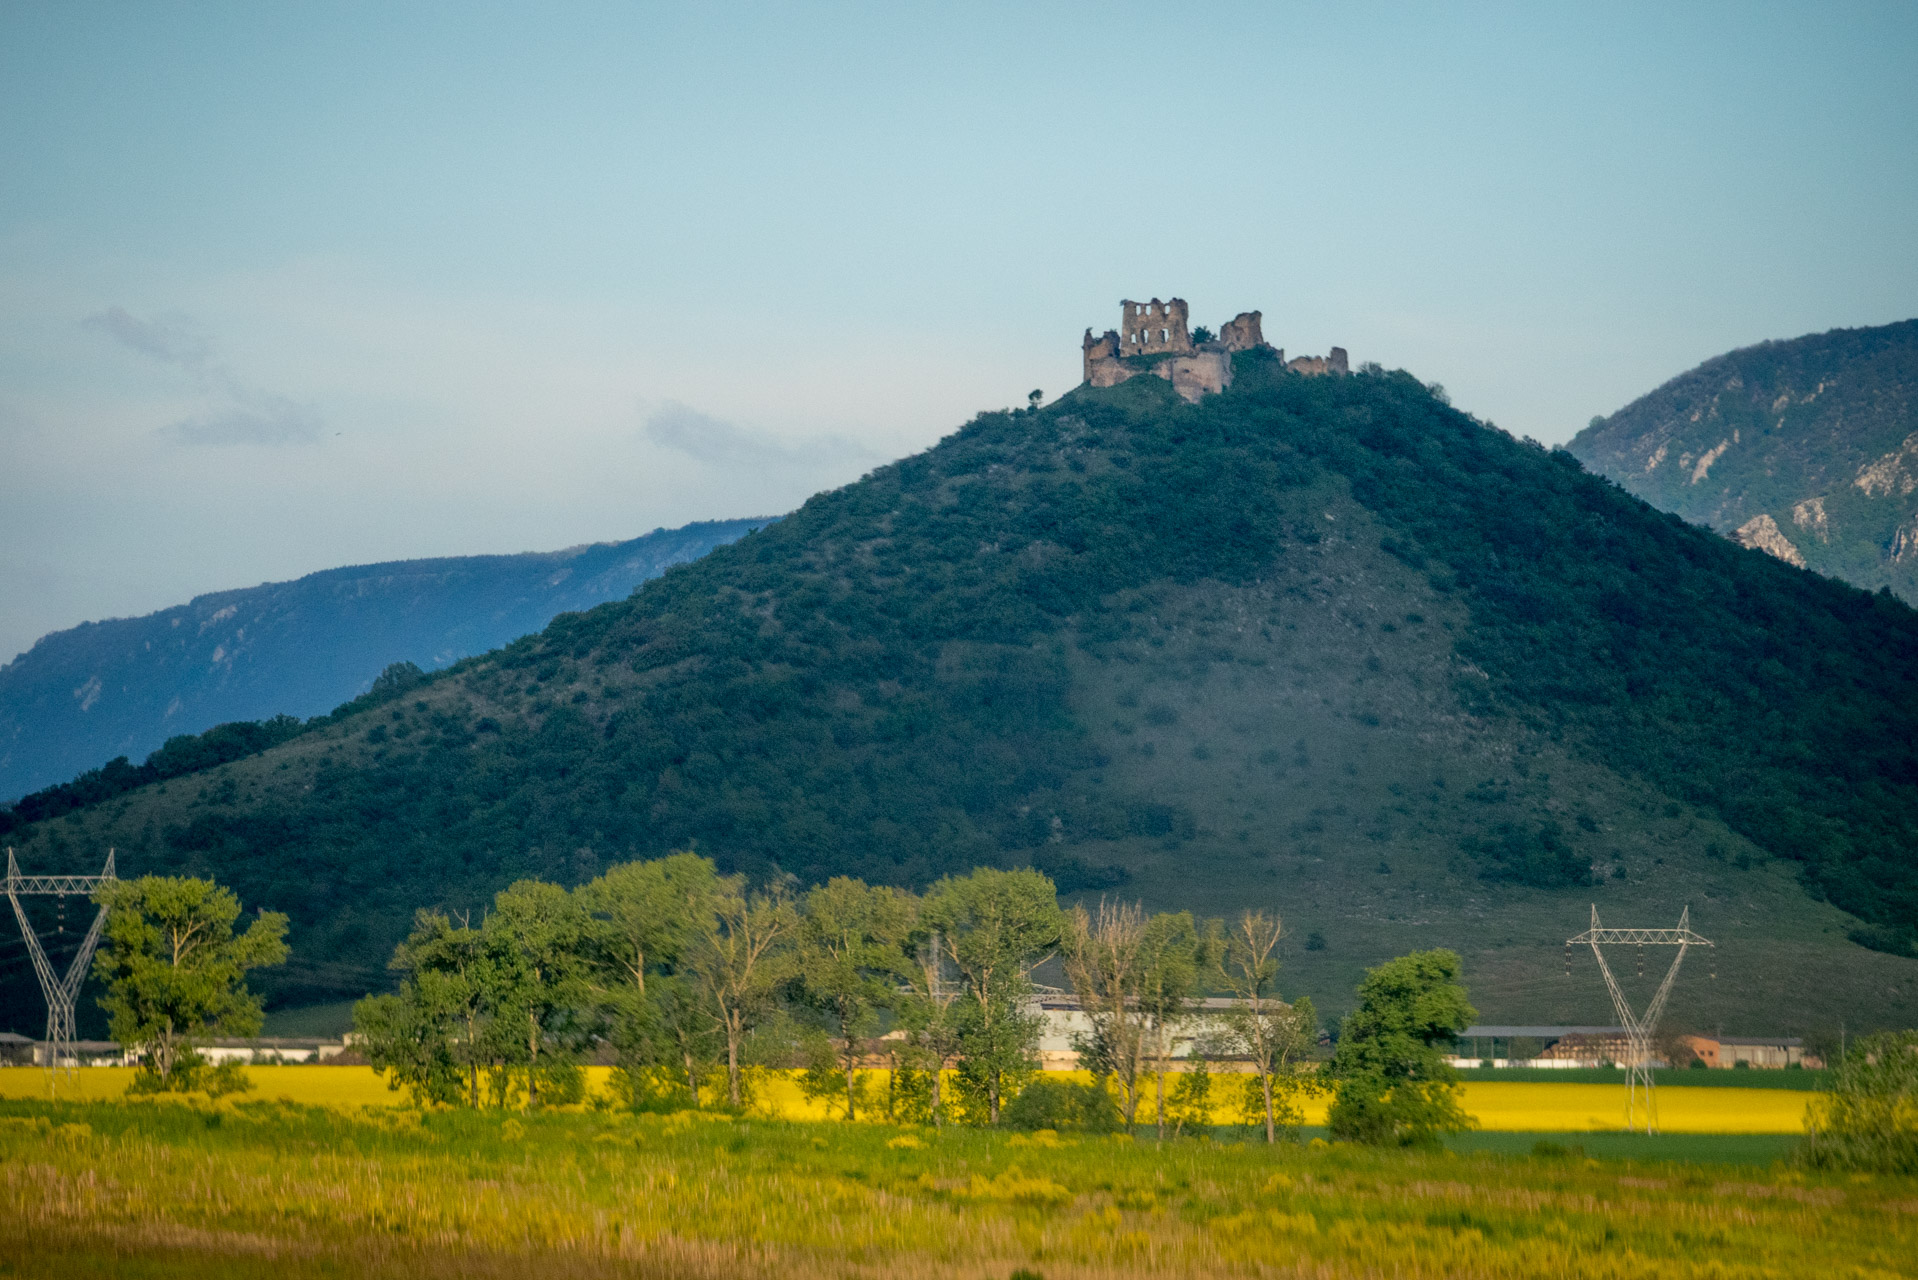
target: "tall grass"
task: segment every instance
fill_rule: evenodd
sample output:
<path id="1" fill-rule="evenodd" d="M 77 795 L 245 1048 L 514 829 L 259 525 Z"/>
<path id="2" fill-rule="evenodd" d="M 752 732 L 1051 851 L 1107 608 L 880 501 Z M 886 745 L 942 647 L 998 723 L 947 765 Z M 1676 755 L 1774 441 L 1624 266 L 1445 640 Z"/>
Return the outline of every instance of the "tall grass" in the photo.
<path id="1" fill-rule="evenodd" d="M 679 1115 L 348 1112 L 270 1102 L 208 1105 L 0 1102 L 0 1261 L 20 1273 L 225 1277 L 333 1275 L 559 1275 L 979 1277 L 1032 1269 L 1047 1277 L 1271 1275 L 1606 1276 L 1909 1274 L 1918 1255 L 1918 1186 L 1908 1179 L 1855 1180 L 1785 1171 L 1592 1162 L 1578 1156 L 1420 1155 L 1341 1148 L 1137 1141 Z"/>

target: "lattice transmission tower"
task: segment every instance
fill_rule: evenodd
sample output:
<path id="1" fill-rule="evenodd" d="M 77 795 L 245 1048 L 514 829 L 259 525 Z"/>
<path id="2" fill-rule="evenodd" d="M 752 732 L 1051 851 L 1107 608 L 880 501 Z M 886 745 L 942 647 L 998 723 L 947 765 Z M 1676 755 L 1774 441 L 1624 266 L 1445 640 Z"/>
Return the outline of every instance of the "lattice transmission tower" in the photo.
<path id="1" fill-rule="evenodd" d="M 1688 949 L 1693 946 L 1712 947 L 1713 943 L 1689 929 L 1689 907 L 1684 908 L 1676 929 L 1609 929 L 1601 927 L 1596 905 L 1592 905 L 1590 929 L 1567 940 L 1568 956 L 1571 945 L 1589 944 L 1606 983 L 1627 1041 L 1627 1089 L 1624 1120 L 1628 1131 L 1637 1130 L 1642 1115 L 1646 1134 L 1657 1132 L 1657 1117 L 1652 1066 L 1652 1037 Z M 1678 950 L 1664 979 L 1643 1015 L 1635 1015 L 1600 946 L 1604 945 L 1629 945 L 1639 947 L 1639 968 L 1643 972 L 1643 946 L 1675 946 Z"/>
<path id="2" fill-rule="evenodd" d="M 71 1078 L 74 1063 L 75 1015 L 77 999 L 108 915 L 107 907 L 101 906 L 63 975 L 57 973 L 21 904 L 21 896 L 56 896 L 63 900 L 70 895 L 91 896 L 100 886 L 116 881 L 114 851 L 110 849 L 102 873 L 96 876 L 22 876 L 12 848 L 8 848 L 5 889 L 19 924 L 48 1007 L 46 1038 L 50 1087 L 64 1065 Z"/>

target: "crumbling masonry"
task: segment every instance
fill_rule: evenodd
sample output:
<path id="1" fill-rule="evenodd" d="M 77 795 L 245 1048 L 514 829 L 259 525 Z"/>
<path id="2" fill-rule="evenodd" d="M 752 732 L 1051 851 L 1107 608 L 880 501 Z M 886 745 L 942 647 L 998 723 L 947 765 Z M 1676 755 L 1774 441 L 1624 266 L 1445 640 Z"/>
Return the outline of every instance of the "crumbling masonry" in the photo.
<path id="1" fill-rule="evenodd" d="M 1121 327 L 1096 338 L 1088 328 L 1083 341 L 1084 381 L 1094 387 L 1110 387 L 1147 372 L 1168 380 L 1181 398 L 1194 403 L 1207 394 L 1223 391 L 1232 383 L 1232 354 L 1243 351 L 1268 351 L 1283 364 L 1284 352 L 1270 347 L 1263 338 L 1260 311 L 1242 313 L 1222 326 L 1216 340 L 1195 344 L 1188 329 L 1188 303 L 1178 298 L 1163 302 L 1156 298 L 1146 303 L 1123 300 Z M 1285 367 L 1307 376 L 1349 372 L 1346 350 L 1334 346 L 1327 357 L 1297 357 Z"/>

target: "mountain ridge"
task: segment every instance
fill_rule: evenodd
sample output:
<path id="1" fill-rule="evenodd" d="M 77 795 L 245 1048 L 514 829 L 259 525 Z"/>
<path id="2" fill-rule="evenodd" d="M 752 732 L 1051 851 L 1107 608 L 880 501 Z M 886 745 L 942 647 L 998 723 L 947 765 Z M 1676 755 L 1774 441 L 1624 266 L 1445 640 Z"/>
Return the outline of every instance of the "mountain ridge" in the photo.
<path id="1" fill-rule="evenodd" d="M 1871 590 L 1888 588 L 1908 602 L 1918 602 L 1918 319 L 1882 326 L 1835 330 L 1741 348 L 1704 362 L 1584 429 L 1566 446 L 1582 463 L 1654 505 L 1784 560 Z"/>
<path id="2" fill-rule="evenodd" d="M 278 714 L 313 717 L 367 691 L 376 675 L 393 662 L 410 661 L 429 671 L 537 630 L 555 615 L 622 597 L 651 576 L 771 521 L 763 518 L 698 523 L 618 542 L 585 544 L 555 552 L 402 560 L 321 570 L 297 579 L 207 593 L 153 614 L 91 622 L 47 635 L 0 669 L 0 801 L 15 798 L 122 756 L 142 757 L 176 735 L 197 734 L 220 723 L 261 719 Z"/>

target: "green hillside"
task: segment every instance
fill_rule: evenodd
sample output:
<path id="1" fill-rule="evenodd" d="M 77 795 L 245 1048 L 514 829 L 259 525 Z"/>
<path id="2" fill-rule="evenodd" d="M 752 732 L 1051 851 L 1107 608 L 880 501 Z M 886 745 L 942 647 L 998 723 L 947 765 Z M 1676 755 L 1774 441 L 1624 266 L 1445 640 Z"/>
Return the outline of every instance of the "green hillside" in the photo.
<path id="1" fill-rule="evenodd" d="M 1803 566 L 1869 589 L 1887 587 L 1909 602 L 1918 602 L 1918 319 L 1885 326 L 1835 331 L 1744 348 L 1706 362 L 1582 431 L 1568 447 L 1583 463 L 1654 505 Z"/>
<path id="2" fill-rule="evenodd" d="M 1918 616 L 1901 604 L 1805 574 L 1658 513 L 1559 454 L 1514 439 L 1448 406 L 1403 372 L 1306 378 L 1246 352 L 1231 391 L 1186 407 L 1157 378 L 1072 394 L 1043 410 L 996 413 L 608 606 L 559 618 L 541 634 L 344 713 L 264 752 L 17 828 L 6 838 L 36 865 L 79 865 L 113 842 L 124 869 L 214 873 L 254 904 L 292 913 L 294 957 L 274 991 L 281 1003 L 318 1002 L 371 989 L 415 906 L 480 912 L 494 889 L 523 874 L 575 883 L 618 861 L 695 843 L 729 869 L 916 883 L 979 863 L 1036 864 L 1074 893 L 1115 891 L 1217 914 L 1251 902 L 1278 908 L 1294 929 L 1285 982 L 1340 1010 L 1361 966 L 1417 945 L 1459 948 L 1480 1010 L 1495 1021 L 1610 1021 L 1588 959 L 1565 977 L 1559 947 L 1596 902 L 1609 920 L 1666 923 L 1689 901 L 1695 926 L 1722 945 L 1673 1000 L 1679 1021 L 1752 1033 L 1918 1021 L 1918 961 L 1900 957 L 1917 914 Z"/>

